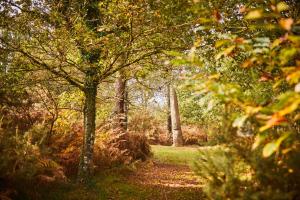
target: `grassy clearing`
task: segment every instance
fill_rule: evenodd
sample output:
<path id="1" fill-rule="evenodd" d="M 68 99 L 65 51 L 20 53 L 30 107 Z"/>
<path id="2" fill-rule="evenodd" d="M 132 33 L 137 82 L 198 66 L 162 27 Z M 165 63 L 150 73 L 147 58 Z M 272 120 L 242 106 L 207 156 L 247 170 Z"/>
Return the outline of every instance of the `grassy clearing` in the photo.
<path id="1" fill-rule="evenodd" d="M 160 162 L 172 164 L 187 165 L 192 165 L 199 156 L 199 148 L 195 147 L 178 147 L 166 146 L 156 145 L 152 145 L 153 159 Z"/>

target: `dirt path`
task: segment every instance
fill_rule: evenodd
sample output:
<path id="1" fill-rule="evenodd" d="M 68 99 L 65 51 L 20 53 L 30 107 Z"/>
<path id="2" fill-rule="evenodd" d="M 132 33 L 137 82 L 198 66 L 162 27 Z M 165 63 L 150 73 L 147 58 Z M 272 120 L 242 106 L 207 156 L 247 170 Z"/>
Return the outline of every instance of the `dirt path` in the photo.
<path id="1" fill-rule="evenodd" d="M 188 166 L 162 163 L 158 162 L 150 162 L 139 167 L 137 171 L 129 175 L 128 181 L 133 184 L 138 185 L 142 188 L 152 191 L 150 196 L 144 199 L 152 199 L 175 200 L 180 199 L 187 200 L 191 200 L 204 199 L 202 189 L 201 190 L 202 185 L 192 170 Z"/>

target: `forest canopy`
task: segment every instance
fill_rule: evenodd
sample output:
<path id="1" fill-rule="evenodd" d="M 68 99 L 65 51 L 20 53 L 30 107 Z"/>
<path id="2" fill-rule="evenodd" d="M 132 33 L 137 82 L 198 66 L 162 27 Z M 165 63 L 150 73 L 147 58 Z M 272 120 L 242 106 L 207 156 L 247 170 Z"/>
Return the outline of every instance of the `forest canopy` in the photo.
<path id="1" fill-rule="evenodd" d="M 1 0 L 0 8 L 0 199 L 110 199 L 165 199 L 300 199 L 300 145 L 299 141 L 300 121 L 300 2 L 295 0 L 130 0 Z M 185 172 L 194 174 L 192 187 L 187 179 L 173 180 L 156 193 L 152 191 L 159 176 L 146 177 L 146 174 L 157 173 L 167 173 L 171 177 L 182 176 Z M 57 191 L 71 188 L 69 193 L 56 193 L 57 197 L 44 195 L 51 190 L 52 183 L 57 184 Z M 129 185 L 134 192 L 141 191 L 138 196 L 128 196 L 122 184 Z M 107 181 L 113 174 L 118 174 L 114 184 Z M 23 186 L 20 181 L 34 186 L 32 190 Z M 147 184 L 138 183 L 145 174 Z M 183 190 L 171 188 L 178 184 L 182 184 Z M 79 195 L 81 189 L 89 195 L 83 197 Z M 124 167 L 135 172 L 129 172 L 120 172 Z M 114 189 L 110 191 L 105 189 L 111 183 Z M 72 192 L 78 193 L 78 197 L 72 196 Z M 163 182 L 164 175 L 157 182 Z M 164 196 L 160 191 L 167 191 Z"/>

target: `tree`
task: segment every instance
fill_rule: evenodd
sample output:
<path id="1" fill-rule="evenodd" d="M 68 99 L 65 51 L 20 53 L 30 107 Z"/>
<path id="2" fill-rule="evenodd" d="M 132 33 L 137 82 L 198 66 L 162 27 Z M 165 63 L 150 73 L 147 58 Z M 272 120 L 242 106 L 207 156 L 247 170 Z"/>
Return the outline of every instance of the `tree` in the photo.
<path id="1" fill-rule="evenodd" d="M 126 85 L 126 81 L 127 81 L 124 75 L 124 72 L 121 71 L 120 70 L 116 79 L 115 85 L 116 89 L 115 112 L 116 128 L 118 128 L 123 131 L 125 131 L 127 128 L 127 100 L 126 95 L 127 97 Z"/>
<path id="2" fill-rule="evenodd" d="M 156 6 L 150 1 L 137 1 L 123 0 L 118 2 L 93 0 L 83 1 L 61 0 L 36 2 L 23 0 L 14 2 L 7 0 L 1 2 L 0 28 L 11 34 L 14 39 L 8 39 L 0 34 L 1 49 L 15 53 L 15 59 L 22 63 L 18 68 L 26 70 L 37 70 L 49 73 L 60 79 L 81 90 L 85 97 L 84 110 L 84 139 L 78 173 L 78 180 L 85 183 L 92 172 L 93 149 L 95 134 L 95 121 L 97 89 L 101 82 L 120 70 L 151 58 L 154 55 L 169 47 L 174 31 L 182 31 L 183 27 L 189 27 L 189 23 L 178 26 L 170 16 L 170 11 L 164 7 Z M 186 0 L 181 2 L 170 7 L 185 5 Z"/>
<path id="3" fill-rule="evenodd" d="M 171 88 L 170 83 L 167 83 L 167 90 L 166 88 L 167 92 L 166 96 L 167 102 L 167 128 L 168 132 L 170 135 L 171 137 L 172 135 L 172 125 L 171 110 L 171 99 L 170 86 Z"/>
<path id="4" fill-rule="evenodd" d="M 170 104 L 171 112 L 172 130 L 173 142 L 173 146 L 182 146 L 183 144 L 183 140 L 181 126 L 179 110 L 178 103 L 177 95 L 174 87 L 173 86 L 170 90 Z"/>

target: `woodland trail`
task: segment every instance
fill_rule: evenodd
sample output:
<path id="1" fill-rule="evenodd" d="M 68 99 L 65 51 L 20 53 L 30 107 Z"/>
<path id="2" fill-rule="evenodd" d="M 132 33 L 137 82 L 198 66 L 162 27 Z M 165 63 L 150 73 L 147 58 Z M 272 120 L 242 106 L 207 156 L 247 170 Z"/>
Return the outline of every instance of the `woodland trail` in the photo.
<path id="1" fill-rule="evenodd" d="M 192 162 L 193 162 L 198 154 L 198 148 L 188 147 L 170 147 L 157 145 L 153 145 L 152 147 L 153 154 L 153 158 L 149 161 L 139 164 L 136 169 L 127 174 L 123 177 L 123 181 L 139 190 L 143 197 L 130 195 L 121 199 L 137 200 L 141 199 L 150 200 L 154 199 L 161 200 L 198 200 L 205 199 L 202 189 L 203 184 L 190 167 Z"/>
<path id="2" fill-rule="evenodd" d="M 200 188 L 201 184 L 194 173 L 188 166 L 175 164 L 171 164 L 156 162 L 151 162 L 139 168 L 139 170 L 130 176 L 129 179 L 131 182 L 147 186 L 158 186 L 164 188 L 164 187 L 169 188 Z"/>
<path id="3" fill-rule="evenodd" d="M 142 188 L 149 190 L 149 196 L 144 199 L 178 200 L 176 199 L 192 200 L 203 199 L 202 185 L 199 181 L 197 177 L 191 169 L 187 166 L 183 165 L 163 163 L 155 161 L 156 162 L 150 162 L 140 167 L 137 171 L 133 173 L 128 176 L 128 181 L 134 185 L 138 185 Z"/>
<path id="4" fill-rule="evenodd" d="M 181 148 L 167 146 L 153 145 L 151 148 L 154 156 L 147 161 L 134 163 L 130 166 L 118 167 L 106 170 L 95 174 L 90 181 L 90 184 L 86 187 L 82 187 L 81 185 L 69 183 L 63 184 L 50 185 L 45 188 L 42 188 L 41 195 L 38 199 L 49 200 L 59 200 L 63 199 L 68 200 L 202 200 L 206 199 L 202 190 L 204 184 L 190 167 L 197 157 L 199 148 L 189 147 L 179 147 Z M 46 192 L 50 190 L 53 192 Z"/>

